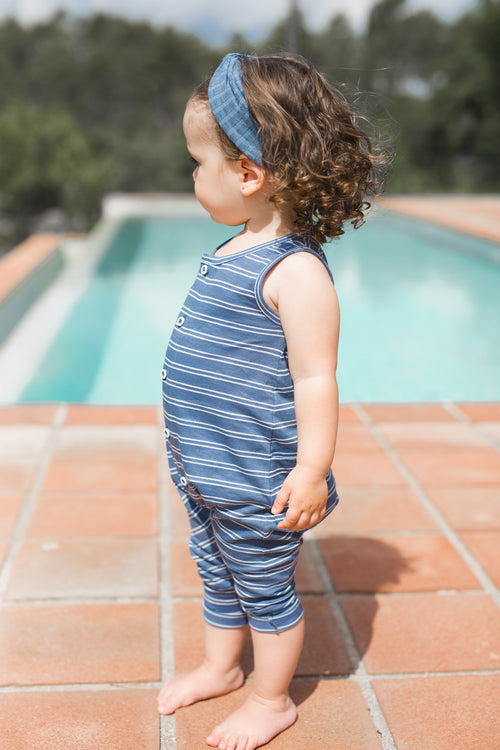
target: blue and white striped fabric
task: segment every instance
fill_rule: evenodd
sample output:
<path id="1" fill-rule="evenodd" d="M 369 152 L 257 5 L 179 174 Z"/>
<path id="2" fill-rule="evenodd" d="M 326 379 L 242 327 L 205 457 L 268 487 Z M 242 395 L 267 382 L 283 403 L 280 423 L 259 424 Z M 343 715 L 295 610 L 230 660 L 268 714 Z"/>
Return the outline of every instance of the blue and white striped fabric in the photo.
<path id="1" fill-rule="evenodd" d="M 278 315 L 267 306 L 262 293 L 263 280 L 271 268 L 289 254 L 303 251 L 316 253 L 326 266 L 326 260 L 318 244 L 290 235 L 230 256 L 203 255 L 198 274 L 180 312 L 165 357 L 163 399 L 167 448 L 172 476 L 187 506 L 192 527 L 191 550 L 205 587 L 205 620 L 218 627 L 237 627 L 247 621 L 258 631 L 286 630 L 301 618 L 302 610 L 295 592 L 293 575 L 303 533 L 276 529 L 284 513 L 274 517 L 270 512 L 275 496 L 296 461 L 297 437 L 292 380 L 288 369 L 285 338 Z M 334 480 L 330 471 L 327 476 L 329 492 L 328 512 L 338 503 Z"/>

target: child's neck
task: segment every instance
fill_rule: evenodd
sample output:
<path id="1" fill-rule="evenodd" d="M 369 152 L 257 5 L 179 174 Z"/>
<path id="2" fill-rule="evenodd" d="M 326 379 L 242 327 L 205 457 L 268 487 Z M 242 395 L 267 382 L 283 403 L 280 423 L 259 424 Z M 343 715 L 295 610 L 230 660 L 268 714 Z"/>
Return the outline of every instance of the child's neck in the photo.
<path id="1" fill-rule="evenodd" d="M 250 217 L 245 224 L 244 229 L 217 251 L 217 255 L 227 255 L 237 253 L 287 235 L 293 233 L 294 230 L 293 221 L 281 211 L 278 211 L 276 207 L 272 206 L 272 210 Z"/>

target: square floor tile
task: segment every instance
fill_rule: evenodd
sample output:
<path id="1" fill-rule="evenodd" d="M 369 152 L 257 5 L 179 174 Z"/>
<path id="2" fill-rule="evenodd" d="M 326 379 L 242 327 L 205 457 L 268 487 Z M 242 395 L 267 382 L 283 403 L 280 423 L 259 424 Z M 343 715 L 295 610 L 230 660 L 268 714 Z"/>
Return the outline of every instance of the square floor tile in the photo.
<path id="1" fill-rule="evenodd" d="M 342 599 L 342 604 L 366 667 L 371 674 L 498 669 L 500 649 L 500 612 L 488 595 L 455 594 L 438 596 L 359 596 Z"/>
<path id="2" fill-rule="evenodd" d="M 154 425 L 72 425 L 61 428 L 59 433 L 54 452 L 57 459 L 66 458 L 74 458 L 123 459 L 156 455 L 160 449 L 159 434 L 158 428 Z"/>
<path id="3" fill-rule="evenodd" d="M 16 496 L 0 496 L 0 537 L 5 539 L 9 537 L 13 530 L 23 503 L 23 497 L 18 495 Z"/>
<path id="4" fill-rule="evenodd" d="M 361 453 L 345 452 L 337 451 L 332 468 L 338 486 L 342 491 L 345 487 L 358 486 L 406 486 L 406 480 L 391 459 L 381 450 Z"/>
<path id="5" fill-rule="evenodd" d="M 59 407 L 50 405 L 26 405 L 1 406 L 0 411 L 0 424 L 12 425 L 31 424 L 52 424 L 57 411 Z"/>
<path id="6" fill-rule="evenodd" d="M 30 489 L 34 476 L 35 466 L 21 463 L 11 462 L 9 464 L 3 463 L 0 458 L 0 495 L 23 495 Z"/>
<path id="7" fill-rule="evenodd" d="M 492 532 L 461 533 L 462 538 L 496 586 L 500 588 L 500 532 Z"/>
<path id="8" fill-rule="evenodd" d="M 69 405 L 65 421 L 66 424 L 93 424 L 97 425 L 101 424 L 105 425 L 112 424 L 157 424 L 158 420 L 158 410 L 154 407 L 136 407 L 77 405 Z"/>
<path id="9" fill-rule="evenodd" d="M 432 676 L 413 679 L 377 680 L 373 684 L 397 746 L 398 750 L 496 750 L 500 747 L 500 674 L 490 675 L 470 675 Z"/>
<path id="10" fill-rule="evenodd" d="M 157 498 L 155 493 L 146 492 L 123 492 L 119 493 L 67 492 L 44 494 L 40 496 L 28 533 L 28 537 L 61 536 L 145 536 L 157 534 Z"/>
<path id="11" fill-rule="evenodd" d="M 468 450 L 461 448 L 447 451 L 431 451 L 403 449 L 399 450 L 402 460 L 416 477 L 424 486 L 443 485 L 459 486 L 468 485 L 500 485 L 500 455 L 492 449 L 481 449 L 477 448 Z"/>
<path id="12" fill-rule="evenodd" d="M 415 404 L 367 405 L 363 404 L 362 408 L 373 421 L 377 422 L 440 421 L 455 421 L 455 419 L 443 406 L 436 404 Z"/>
<path id="13" fill-rule="evenodd" d="M 58 692 L 38 692 L 3 694 L 0 703 L 0 730 L 3 750 L 111 750 L 115 748 L 121 750 L 158 750 L 160 741 L 159 732 L 159 721 L 156 706 L 157 691 L 149 690 L 122 690 Z"/>
<path id="14" fill-rule="evenodd" d="M 460 530 L 500 530 L 500 487 L 470 485 L 458 487 L 445 487 L 429 486 L 426 490 L 427 495 L 455 529 Z"/>
<path id="15" fill-rule="evenodd" d="M 341 491 L 339 504 L 331 514 L 314 529 L 314 537 L 337 536 L 341 534 L 357 534 L 365 532 L 416 531 L 432 531 L 437 529 L 437 525 L 418 499 L 408 487 L 346 487 Z"/>
<path id="16" fill-rule="evenodd" d="M 50 428 L 42 425 L 0 425 L 0 465 L 8 466 L 12 463 L 15 465 L 35 466 L 40 459 L 49 441 L 51 432 Z"/>
<path id="17" fill-rule="evenodd" d="M 16 560 L 6 598 L 15 600 L 28 599 L 94 597 L 126 597 L 131 596 L 152 597 L 157 595 L 158 575 L 157 564 L 157 545 L 154 539 L 94 539 L 61 539 L 29 541 L 24 544 Z"/>
<path id="18" fill-rule="evenodd" d="M 348 424 L 361 423 L 360 419 L 352 408 L 346 405 L 339 407 L 339 425 Z"/>
<path id="19" fill-rule="evenodd" d="M 0 615 L 0 685 L 48 685 L 78 683 L 96 683 L 157 681 L 160 677 L 159 659 L 158 608 L 155 604 L 100 604 L 45 606 L 5 606 Z"/>
<path id="20" fill-rule="evenodd" d="M 443 450 L 461 448 L 487 448 L 490 444 L 470 425 L 465 425 L 454 422 L 404 422 L 400 423 L 390 423 L 380 425 L 380 429 L 391 445 L 397 450 L 401 448 L 409 449 L 436 449 Z"/>
<path id="21" fill-rule="evenodd" d="M 359 424 L 346 424 L 339 427 L 336 449 L 336 453 L 351 452 L 355 453 L 375 451 L 380 453 L 381 447 L 369 429 L 363 425 Z"/>
<path id="22" fill-rule="evenodd" d="M 337 591 L 358 593 L 377 592 L 413 592 L 479 588 L 479 583 L 459 554 L 444 537 L 433 535 L 383 535 L 375 537 L 340 537 L 320 540 L 319 545 Z"/>
<path id="23" fill-rule="evenodd" d="M 298 719 L 295 724 L 265 746 L 268 750 L 381 750 L 381 744 L 358 686 L 346 680 L 333 681 L 297 680 L 291 684 L 290 694 L 298 707 Z M 241 689 L 229 695 L 196 704 L 178 711 L 176 715 L 177 737 L 177 750 L 192 750 L 205 747 L 204 740 L 211 730 L 244 702 L 250 688 L 247 684 Z"/>
<path id="24" fill-rule="evenodd" d="M 142 457 L 141 458 L 113 459 L 106 460 L 98 459 L 54 459 L 51 463 L 42 492 L 67 492 L 76 491 L 119 492 L 157 491 L 157 463 L 156 458 Z"/>
<path id="25" fill-rule="evenodd" d="M 477 403 L 475 404 L 457 404 L 458 409 L 466 415 L 472 422 L 500 421 L 500 403 L 487 403 L 483 404 Z"/>

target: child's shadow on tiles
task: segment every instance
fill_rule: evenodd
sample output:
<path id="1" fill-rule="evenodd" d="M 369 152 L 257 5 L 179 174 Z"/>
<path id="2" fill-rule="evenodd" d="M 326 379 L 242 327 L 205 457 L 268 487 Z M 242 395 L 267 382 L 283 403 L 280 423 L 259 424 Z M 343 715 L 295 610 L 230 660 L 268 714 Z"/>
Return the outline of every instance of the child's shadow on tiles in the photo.
<path id="1" fill-rule="evenodd" d="M 291 689 L 292 698 L 298 705 L 306 700 L 314 691 L 322 678 L 347 677 L 354 672 L 369 648 L 378 607 L 376 594 L 401 590 L 403 580 L 412 570 L 411 561 L 395 547 L 375 537 L 329 536 L 313 541 L 305 539 L 297 574 L 297 586 L 305 612 L 306 631 L 304 645 Z M 248 637 L 243 654 L 242 665 L 246 675 L 250 675 L 253 670 L 251 642 Z"/>

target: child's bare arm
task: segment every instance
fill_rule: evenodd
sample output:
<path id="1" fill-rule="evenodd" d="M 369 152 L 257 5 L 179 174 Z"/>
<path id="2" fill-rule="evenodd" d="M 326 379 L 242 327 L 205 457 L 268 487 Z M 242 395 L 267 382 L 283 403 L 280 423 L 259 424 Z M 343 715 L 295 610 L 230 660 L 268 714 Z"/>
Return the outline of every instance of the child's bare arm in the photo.
<path id="1" fill-rule="evenodd" d="M 284 259 L 268 277 L 264 291 L 269 303 L 278 310 L 286 338 L 290 371 L 294 385 L 298 440 L 297 464 L 286 479 L 274 502 L 272 513 L 280 513 L 288 505 L 286 516 L 277 527 L 285 529 L 296 530 L 308 528 L 320 520 L 326 510 L 327 488 L 325 477 L 333 459 L 338 425 L 338 395 L 336 372 L 339 328 L 339 308 L 335 289 L 323 264 L 311 254 L 299 253 Z"/>

